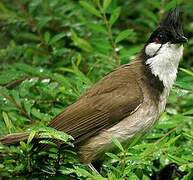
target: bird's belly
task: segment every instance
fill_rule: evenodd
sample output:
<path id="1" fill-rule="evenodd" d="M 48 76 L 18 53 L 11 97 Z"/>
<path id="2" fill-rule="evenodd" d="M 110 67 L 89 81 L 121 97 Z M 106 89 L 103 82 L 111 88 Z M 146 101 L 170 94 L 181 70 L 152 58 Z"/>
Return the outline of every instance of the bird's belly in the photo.
<path id="1" fill-rule="evenodd" d="M 162 111 L 164 110 L 166 102 L 164 97 L 164 99 L 160 104 L 156 106 L 154 103 L 148 102 L 141 104 L 136 111 L 132 114 L 125 118 L 117 124 L 110 128 L 102 131 L 100 134 L 89 139 L 86 143 L 81 146 L 79 151 L 81 160 L 85 163 L 89 163 L 98 157 L 98 155 L 102 153 L 105 150 L 109 150 L 107 149 L 112 148 L 112 137 L 113 137 L 117 138 L 120 142 L 124 142 L 130 139 L 135 135 L 138 133 L 142 133 L 146 130 L 150 128 L 158 119 Z"/>

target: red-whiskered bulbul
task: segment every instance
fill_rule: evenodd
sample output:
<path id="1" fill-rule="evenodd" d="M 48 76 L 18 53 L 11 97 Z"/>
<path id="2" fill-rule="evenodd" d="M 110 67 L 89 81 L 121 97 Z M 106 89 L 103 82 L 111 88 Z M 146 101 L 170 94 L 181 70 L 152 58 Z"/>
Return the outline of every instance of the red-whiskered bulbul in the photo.
<path id="1" fill-rule="evenodd" d="M 179 62 L 183 54 L 183 45 L 187 40 L 184 36 L 178 10 L 175 9 L 170 11 L 157 28 L 152 34 L 139 55 L 135 60 L 116 69 L 90 88 L 87 92 L 82 95 L 78 101 L 68 107 L 54 119 L 50 122 L 49 126 L 58 130 L 63 131 L 70 135 L 75 139 L 74 143 L 78 149 L 80 158 L 84 163 L 88 164 L 99 158 L 100 154 L 107 150 L 111 145 L 113 135 L 117 139 L 122 143 L 125 142 L 132 138 L 136 134 L 145 132 L 148 129 L 159 119 L 160 115 L 165 110 L 167 96 L 168 96 L 176 77 Z M 28 138 L 29 132 L 10 135 L 3 137 L 0 140 L 3 144 L 11 144 Z"/>

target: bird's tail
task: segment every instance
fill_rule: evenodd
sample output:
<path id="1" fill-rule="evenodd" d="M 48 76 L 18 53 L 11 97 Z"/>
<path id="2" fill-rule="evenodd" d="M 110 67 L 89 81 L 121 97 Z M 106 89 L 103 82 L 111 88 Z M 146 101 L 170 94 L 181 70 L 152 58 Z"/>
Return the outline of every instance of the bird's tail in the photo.
<path id="1" fill-rule="evenodd" d="M 30 133 L 29 132 L 26 132 L 22 133 L 15 133 L 11 134 L 1 137 L 0 138 L 0 143 L 5 144 L 3 145 L 7 145 L 16 144 L 20 142 L 20 141 L 24 141 L 28 139 Z"/>

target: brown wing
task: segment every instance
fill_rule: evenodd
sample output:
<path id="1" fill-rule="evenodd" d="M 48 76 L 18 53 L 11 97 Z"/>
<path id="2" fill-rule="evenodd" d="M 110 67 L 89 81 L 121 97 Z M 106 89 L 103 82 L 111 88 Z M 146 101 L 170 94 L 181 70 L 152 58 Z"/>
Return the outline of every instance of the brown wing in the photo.
<path id="1" fill-rule="evenodd" d="M 100 132 L 101 130 L 110 128 L 117 123 L 130 114 L 138 106 L 143 102 L 143 96 L 141 90 L 136 80 L 136 75 L 133 70 L 131 66 L 127 65 L 116 70 L 104 78 L 95 85 L 89 90 L 75 103 L 67 107 L 65 111 L 52 120 L 49 126 L 54 128 L 65 132 L 73 136 L 76 139 L 74 140 L 79 142 L 91 136 Z"/>

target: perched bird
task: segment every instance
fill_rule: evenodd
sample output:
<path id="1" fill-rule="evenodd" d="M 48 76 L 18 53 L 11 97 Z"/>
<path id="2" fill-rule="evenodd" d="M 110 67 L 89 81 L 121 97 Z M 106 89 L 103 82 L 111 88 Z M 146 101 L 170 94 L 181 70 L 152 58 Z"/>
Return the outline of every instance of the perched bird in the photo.
<path id="1" fill-rule="evenodd" d="M 89 164 L 99 158 L 102 153 L 111 147 L 112 137 L 116 138 L 122 143 L 126 142 L 138 133 L 142 133 L 149 129 L 159 118 L 160 114 L 164 111 L 166 104 L 166 100 L 172 87 L 176 78 L 179 62 L 183 54 L 183 43 L 187 42 L 187 40 L 183 34 L 182 26 L 178 10 L 176 9 L 170 11 L 151 35 L 138 57 L 130 63 L 119 67 L 102 79 L 81 96 L 79 100 L 65 109 L 65 110 L 50 122 L 49 126 L 58 130 L 63 131 L 75 138 L 74 143 L 78 150 L 82 163 Z M 10 144 L 27 139 L 29 133 L 17 133 L 19 134 L 8 135 L 0 139 L 3 144 Z"/>

